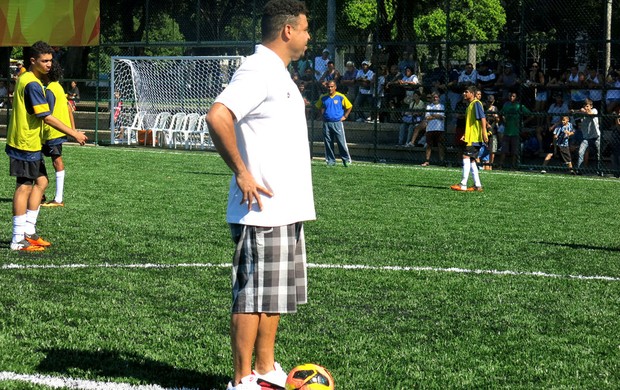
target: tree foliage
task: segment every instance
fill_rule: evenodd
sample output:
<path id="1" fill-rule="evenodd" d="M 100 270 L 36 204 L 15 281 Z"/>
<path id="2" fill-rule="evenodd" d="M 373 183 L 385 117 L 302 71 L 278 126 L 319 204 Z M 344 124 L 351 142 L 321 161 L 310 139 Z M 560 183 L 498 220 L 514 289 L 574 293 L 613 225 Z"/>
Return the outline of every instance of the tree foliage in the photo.
<path id="1" fill-rule="evenodd" d="M 449 0 L 448 14 L 441 3 L 415 19 L 415 28 L 416 34 L 420 40 L 437 41 L 448 39 L 457 40 L 496 40 L 506 22 L 506 14 L 500 0 Z M 450 31 L 447 30 L 449 24 Z"/>

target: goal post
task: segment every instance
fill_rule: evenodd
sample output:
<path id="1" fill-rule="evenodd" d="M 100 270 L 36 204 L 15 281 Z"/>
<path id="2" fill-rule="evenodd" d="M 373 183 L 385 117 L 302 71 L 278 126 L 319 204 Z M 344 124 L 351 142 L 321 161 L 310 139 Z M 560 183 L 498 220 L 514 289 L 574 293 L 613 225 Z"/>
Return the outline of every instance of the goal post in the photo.
<path id="1" fill-rule="evenodd" d="M 234 73 L 245 58 L 241 56 L 161 56 L 157 57 L 141 56 L 116 56 L 111 58 L 111 69 L 110 124 L 111 144 L 137 144 L 139 131 L 151 129 L 155 125 L 163 125 L 155 122 L 161 113 L 169 113 L 173 115 L 179 113 L 205 115 L 215 99 L 228 84 Z"/>

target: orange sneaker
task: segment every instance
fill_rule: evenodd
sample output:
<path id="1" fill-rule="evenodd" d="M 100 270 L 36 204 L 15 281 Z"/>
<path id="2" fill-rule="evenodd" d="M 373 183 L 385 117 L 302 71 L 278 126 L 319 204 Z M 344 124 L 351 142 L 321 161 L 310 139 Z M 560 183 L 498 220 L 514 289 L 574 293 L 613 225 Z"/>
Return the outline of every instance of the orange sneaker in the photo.
<path id="1" fill-rule="evenodd" d="M 467 191 L 472 192 L 483 192 L 483 188 L 481 187 L 473 186 L 475 187 L 469 187 L 467 190 Z"/>
<path id="2" fill-rule="evenodd" d="M 35 234 L 30 235 L 26 234 L 25 236 L 25 240 L 31 244 L 36 246 L 43 247 L 47 247 L 51 246 L 51 243 L 43 239 L 35 233 Z"/>
<path id="3" fill-rule="evenodd" d="M 455 184 L 450 187 L 451 189 L 457 191 L 461 191 L 465 192 L 468 191 L 468 188 L 465 187 L 465 188 L 459 184 Z"/>
<path id="4" fill-rule="evenodd" d="M 44 247 L 36 245 L 31 244 L 30 242 L 25 239 L 17 243 L 11 242 L 10 247 L 11 250 L 20 251 L 44 251 L 45 249 Z"/>

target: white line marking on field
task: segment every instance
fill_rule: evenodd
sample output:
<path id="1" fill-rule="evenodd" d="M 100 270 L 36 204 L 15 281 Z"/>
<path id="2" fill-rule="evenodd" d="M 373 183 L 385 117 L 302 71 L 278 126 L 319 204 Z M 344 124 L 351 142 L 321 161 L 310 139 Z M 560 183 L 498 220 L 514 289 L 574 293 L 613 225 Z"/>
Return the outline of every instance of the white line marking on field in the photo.
<path id="1" fill-rule="evenodd" d="M 520 276 L 529 276 L 549 278 L 562 278 L 584 280 L 596 280 L 620 282 L 620 277 L 598 276 L 574 275 L 567 275 L 553 274 L 541 272 L 532 272 L 501 270 L 479 270 L 473 269 L 451 268 L 425 267 L 412 267 L 390 266 L 377 266 L 355 265 L 341 265 L 319 264 L 309 264 L 309 266 L 316 268 L 354 269 L 397 271 L 414 271 L 423 272 L 427 271 L 434 272 L 477 274 L 501 275 Z"/>
<path id="2" fill-rule="evenodd" d="M 448 268 L 418 266 L 389 266 L 347 265 L 325 264 L 308 263 L 308 268 L 335 269 L 353 270 L 390 271 L 431 272 L 458 273 L 467 274 L 483 274 L 503 276 L 527 276 L 549 278 L 558 278 L 582 280 L 595 280 L 616 282 L 620 282 L 620 277 L 593 275 L 564 275 L 533 271 L 490 270 L 467 269 L 454 267 Z M 105 263 L 103 264 L 17 264 L 3 264 L 0 268 L 2 270 L 25 269 L 75 269 L 98 268 L 143 269 L 193 268 L 229 268 L 231 265 L 227 263 L 190 263 L 168 264 L 155 264 L 151 263 L 139 264 L 115 264 Z"/>
<path id="3" fill-rule="evenodd" d="M 64 388 L 86 390 L 172 390 L 172 389 L 162 387 L 158 385 L 133 385 L 124 383 L 110 382 L 103 382 L 70 378 L 66 377 L 58 377 L 35 374 L 19 374 L 11 372 L 3 371 L 0 374 L 0 381 L 7 381 L 9 380 L 25 382 L 33 384 L 43 385 L 54 388 Z M 191 390 L 188 388 L 174 388 L 180 390 Z"/>

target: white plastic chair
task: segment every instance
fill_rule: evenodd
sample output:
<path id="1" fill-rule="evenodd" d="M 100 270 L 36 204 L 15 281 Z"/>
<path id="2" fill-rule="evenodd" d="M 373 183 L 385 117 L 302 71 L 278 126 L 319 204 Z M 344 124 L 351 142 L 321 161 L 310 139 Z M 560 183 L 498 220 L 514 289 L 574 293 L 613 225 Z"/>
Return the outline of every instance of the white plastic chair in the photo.
<path id="1" fill-rule="evenodd" d="M 143 130 L 144 128 L 143 124 L 144 118 L 146 114 L 145 112 L 138 111 L 134 117 L 133 121 L 131 126 L 125 127 L 125 133 L 127 145 L 131 145 L 133 139 L 137 144 L 137 134 L 138 130 Z"/>
<path id="2" fill-rule="evenodd" d="M 155 147 L 158 140 L 160 145 L 162 144 L 160 139 L 164 133 L 167 129 L 169 124 L 168 122 L 172 115 L 170 112 L 162 112 L 158 114 L 155 119 L 155 122 L 152 128 L 152 146 Z"/>
<path id="3" fill-rule="evenodd" d="M 186 116 L 181 130 L 181 134 L 185 149 L 189 149 L 192 145 L 194 146 L 198 144 L 201 135 L 197 132 L 200 114 L 195 113 L 191 113 Z"/>
<path id="4" fill-rule="evenodd" d="M 199 119 L 196 132 L 199 137 L 199 144 L 200 148 L 204 150 L 208 146 L 212 147 L 213 145 L 209 136 L 208 127 L 206 120 L 206 115 L 201 115 Z"/>
<path id="5" fill-rule="evenodd" d="M 165 142 L 170 149 L 172 146 L 176 147 L 176 135 L 181 131 L 185 117 L 188 115 L 184 112 L 180 112 L 173 115 L 169 125 L 165 132 Z"/>
<path id="6" fill-rule="evenodd" d="M 202 115 L 199 120 L 198 127 L 197 131 L 200 133 L 200 145 L 201 149 L 207 149 L 205 148 L 213 149 L 214 145 L 210 136 L 208 125 L 206 119 L 206 115 Z"/>

